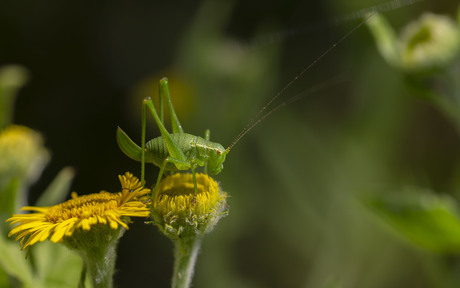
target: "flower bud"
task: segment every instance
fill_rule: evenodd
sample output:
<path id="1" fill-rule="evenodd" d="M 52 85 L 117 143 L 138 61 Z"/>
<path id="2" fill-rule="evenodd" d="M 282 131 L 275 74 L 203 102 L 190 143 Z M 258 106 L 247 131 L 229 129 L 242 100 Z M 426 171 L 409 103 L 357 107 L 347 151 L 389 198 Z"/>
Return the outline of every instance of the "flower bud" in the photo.
<path id="1" fill-rule="evenodd" d="M 411 23 L 404 28 L 401 33 L 399 45 L 401 60 L 401 66 L 408 70 L 426 70 L 443 66 L 447 64 L 457 56 L 460 48 L 460 31 L 455 22 L 446 16 L 431 14 L 433 13 L 425 13 L 420 19 Z"/>
<path id="2" fill-rule="evenodd" d="M 399 38 L 382 15 L 374 15 L 367 23 L 376 41 L 378 49 L 387 62 L 408 72 L 424 72 L 445 66 L 457 56 L 460 48 L 460 30 L 455 22 L 447 16 L 425 13 L 417 20 L 407 25 L 401 32 Z"/>
<path id="3" fill-rule="evenodd" d="M 24 179 L 26 183 L 32 183 L 38 177 L 49 160 L 50 154 L 43 144 L 43 139 L 41 134 L 25 126 L 14 125 L 10 125 L 0 131 L 0 185 L 3 181 L 5 182 L 12 178 Z"/>
<path id="4" fill-rule="evenodd" d="M 154 222 L 165 235 L 173 239 L 188 237 L 190 238 L 203 235 L 211 231 L 220 218 L 226 215 L 228 211 L 228 206 L 226 203 L 227 194 L 221 190 L 217 182 L 205 174 L 196 173 L 196 181 L 197 191 L 195 194 L 193 175 L 188 173 L 177 173 L 162 180 L 156 193 L 152 207 L 152 215 Z"/>

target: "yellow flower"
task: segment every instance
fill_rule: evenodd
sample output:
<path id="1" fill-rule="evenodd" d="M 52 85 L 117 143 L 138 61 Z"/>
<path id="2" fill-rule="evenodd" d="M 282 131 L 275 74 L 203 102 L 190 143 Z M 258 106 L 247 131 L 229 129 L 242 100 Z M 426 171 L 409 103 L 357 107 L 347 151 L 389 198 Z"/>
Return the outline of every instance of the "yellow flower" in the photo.
<path id="1" fill-rule="evenodd" d="M 152 216 L 154 221 L 167 236 L 171 238 L 186 237 L 194 237 L 198 235 L 202 235 L 212 230 L 217 221 L 227 214 L 228 206 L 226 203 L 227 194 L 221 191 L 217 182 L 205 174 L 196 173 L 197 191 L 195 195 L 194 183 L 192 174 L 186 173 L 177 173 L 173 175 L 166 177 L 160 184 L 152 205 Z"/>
<path id="2" fill-rule="evenodd" d="M 50 156 L 49 153 L 43 145 L 43 139 L 41 134 L 27 127 L 18 125 L 10 125 L 1 130 L 0 131 L 0 173 L 1 177 L 13 177 L 28 178 L 31 182 L 36 179 L 49 160 Z"/>
<path id="3" fill-rule="evenodd" d="M 16 214 L 5 221 L 10 222 L 10 225 L 18 223 L 20 224 L 11 230 L 8 236 L 16 235 L 16 240 L 20 240 L 21 249 L 25 249 L 38 242 L 41 242 L 49 238 L 54 243 L 63 241 L 68 237 L 72 236 L 77 229 L 89 231 L 92 226 L 101 225 L 105 226 L 108 224 L 111 229 L 117 229 L 121 226 L 128 229 L 127 223 L 130 216 L 137 217 L 149 217 L 149 208 L 148 197 L 150 189 L 143 188 L 138 178 L 127 172 L 124 176 L 118 176 L 122 186 L 122 191 L 117 193 L 111 193 L 103 191 L 96 194 L 77 196 L 76 193 L 72 193 L 72 199 L 60 204 L 49 207 L 23 207 L 22 210 L 34 211 L 37 213 L 25 214 Z"/>

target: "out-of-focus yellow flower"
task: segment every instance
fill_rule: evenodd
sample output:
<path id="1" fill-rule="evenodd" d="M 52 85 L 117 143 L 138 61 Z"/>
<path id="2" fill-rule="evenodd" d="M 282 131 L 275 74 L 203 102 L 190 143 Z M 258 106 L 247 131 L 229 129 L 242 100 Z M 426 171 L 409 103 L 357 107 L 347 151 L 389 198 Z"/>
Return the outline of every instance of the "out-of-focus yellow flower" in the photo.
<path id="1" fill-rule="evenodd" d="M 39 175 L 46 164 L 49 160 L 50 154 L 47 149 L 43 146 L 43 139 L 41 134 L 25 126 L 14 125 L 10 125 L 0 131 L 0 177 L 1 179 L 17 177 L 22 179 L 26 179 L 29 183 L 33 182 Z"/>

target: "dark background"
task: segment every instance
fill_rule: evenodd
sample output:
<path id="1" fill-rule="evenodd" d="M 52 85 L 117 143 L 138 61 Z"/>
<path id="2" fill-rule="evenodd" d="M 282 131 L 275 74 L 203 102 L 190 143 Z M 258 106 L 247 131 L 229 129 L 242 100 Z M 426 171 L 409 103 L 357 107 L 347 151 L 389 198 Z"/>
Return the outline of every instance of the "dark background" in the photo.
<path id="1" fill-rule="evenodd" d="M 438 111 L 422 100 L 412 96 L 403 86 L 400 73 L 382 60 L 366 27 L 361 27 L 297 81 L 280 98 L 285 100 L 320 83 L 341 77 L 338 84 L 332 84 L 274 114 L 237 144 L 228 156 L 223 172 L 216 177 L 229 195 L 230 213 L 204 241 L 196 270 L 195 287 L 323 287 L 336 282 L 346 287 L 438 287 L 433 265 L 437 256 L 412 247 L 394 235 L 355 200 L 370 188 L 389 189 L 405 184 L 421 184 L 437 190 L 454 194 L 458 185 L 453 184 L 458 172 L 450 160 L 458 158 L 458 136 L 449 121 Z M 156 95 L 158 78 L 169 76 L 173 101 L 186 132 L 203 136 L 205 128 L 211 129 L 211 138 L 227 146 L 262 106 L 317 57 L 360 21 L 356 20 L 334 25 L 331 20 L 380 3 L 373 1 L 220 1 L 48 1 L 0 0 L 0 64 L 21 64 L 30 71 L 30 80 L 17 97 L 14 122 L 42 132 L 54 157 L 37 184 L 32 187 L 30 198 L 32 203 L 61 168 L 72 165 L 77 171 L 72 190 L 82 194 L 120 190 L 117 175 L 129 171 L 140 175 L 140 165 L 120 153 L 115 140 L 115 127 L 120 126 L 134 139 L 140 139 L 140 111 L 142 97 Z M 120 242 L 116 279 L 117 287 L 167 287 L 172 273 L 172 244 L 153 227 L 136 220 Z M 425 11 L 449 14 L 457 8 L 455 1 L 426 1 L 385 14 L 398 29 Z M 149 138 L 160 134 L 150 119 Z M 149 183 L 154 183 L 156 171 L 149 167 Z"/>

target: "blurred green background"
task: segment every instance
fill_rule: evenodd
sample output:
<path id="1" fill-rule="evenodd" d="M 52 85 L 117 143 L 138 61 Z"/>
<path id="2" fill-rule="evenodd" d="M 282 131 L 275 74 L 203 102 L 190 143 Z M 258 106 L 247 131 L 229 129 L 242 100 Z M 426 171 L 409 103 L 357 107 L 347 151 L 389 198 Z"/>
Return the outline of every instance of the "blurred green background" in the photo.
<path id="1" fill-rule="evenodd" d="M 402 73 L 388 65 L 379 54 L 367 27 L 361 27 L 292 85 L 279 99 L 283 101 L 316 85 L 340 77 L 341 81 L 311 94 L 269 117 L 235 146 L 228 156 L 223 172 L 216 177 L 224 190 L 230 194 L 230 213 L 204 241 L 198 260 L 194 282 L 196 287 L 458 287 L 460 280 L 460 259 L 457 255 L 429 252 L 412 245 L 362 203 L 375 195 L 401 191 L 405 186 L 415 186 L 452 195 L 456 200 L 460 195 L 460 141 L 458 132 L 449 119 L 427 101 L 411 94 L 404 84 Z M 171 96 L 182 124 L 188 134 L 203 135 L 205 129 L 211 129 L 211 138 L 227 146 L 263 105 L 317 57 L 360 21 L 356 20 L 333 25 L 332 20 L 379 3 L 375 1 L 161 1 L 10 1 L 0 0 L 0 65 L 20 63 L 30 71 L 30 80 L 17 97 L 14 121 L 42 132 L 53 157 L 39 182 L 31 188 L 31 204 L 62 167 L 70 165 L 78 171 L 71 190 L 83 194 L 119 190 L 117 175 L 129 171 L 140 175 L 140 165 L 124 156 L 115 142 L 115 127 L 120 126 L 134 139 L 140 139 L 140 111 L 142 97 L 157 95 L 157 80 L 166 75 L 170 80 Z M 116 279 L 117 287 L 168 287 L 172 271 L 172 244 L 152 227 L 137 221 L 120 241 Z M 427 10 L 456 17 L 457 1 L 426 1 L 412 6 L 385 13 L 390 22 L 398 29 Z M 148 135 L 152 139 L 160 134 L 150 118 Z M 153 184 L 156 168 L 148 167 L 148 181 Z"/>

